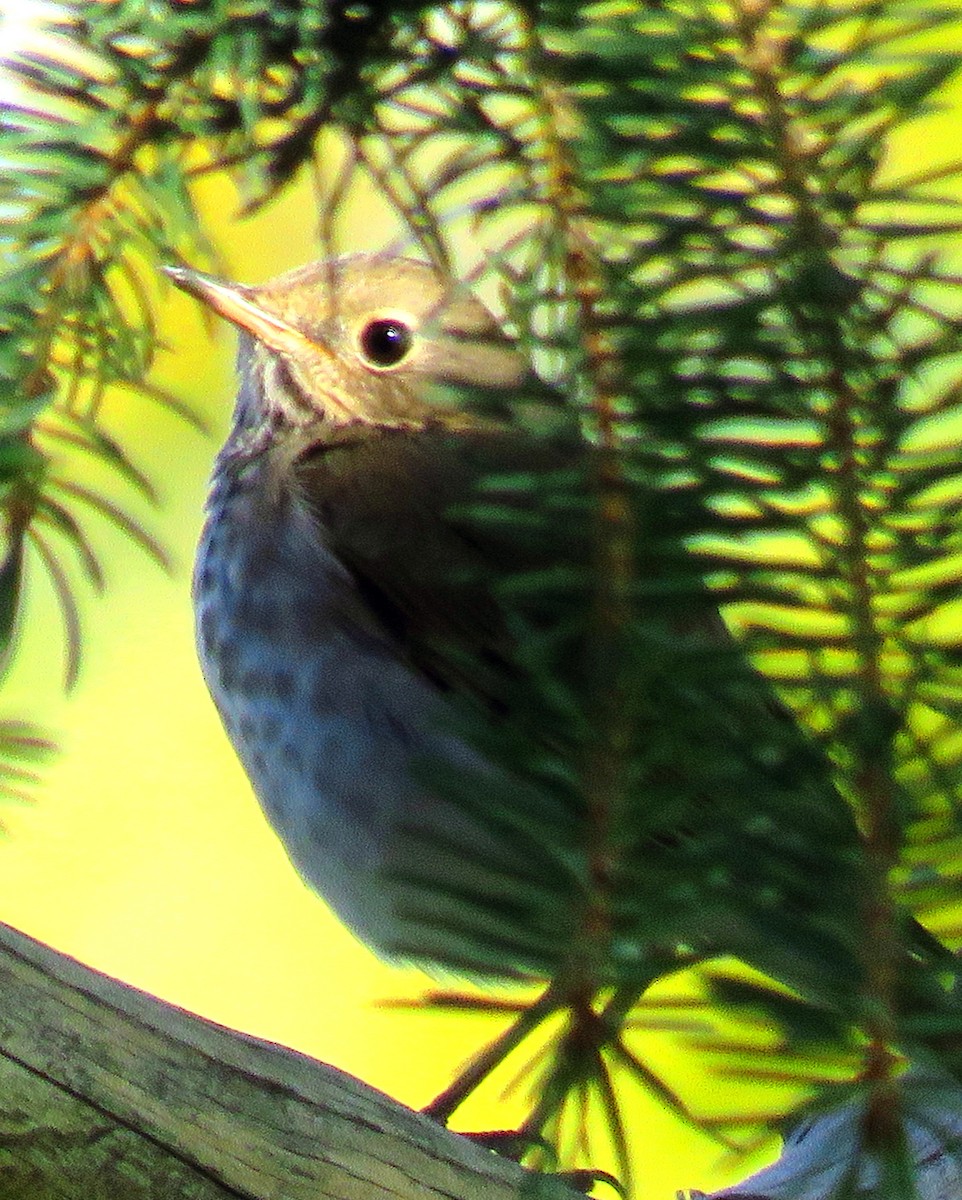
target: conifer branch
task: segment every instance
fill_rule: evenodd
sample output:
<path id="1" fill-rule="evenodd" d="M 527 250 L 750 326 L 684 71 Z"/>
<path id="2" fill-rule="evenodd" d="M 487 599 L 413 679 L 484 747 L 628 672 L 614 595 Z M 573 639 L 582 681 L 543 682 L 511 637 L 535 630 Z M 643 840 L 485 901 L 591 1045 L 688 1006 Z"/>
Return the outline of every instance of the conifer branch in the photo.
<path id="1" fill-rule="evenodd" d="M 624 5 L 240 4 L 160 6 L 149 21 L 123 5 L 72 7 L 60 31 L 86 54 L 25 56 L 17 69 L 33 95 L 5 112 L 4 146 L 26 183 L 1 199 L 20 219 L 0 286 L 0 377 L 10 397 L 0 435 L 4 555 L 0 568 L 0 648 L 13 646 L 25 554 L 39 554 L 63 603 L 71 678 L 80 662 L 76 569 L 97 587 L 103 574 L 82 526 L 84 509 L 106 517 L 160 561 L 164 552 L 124 509 L 59 470 L 60 456 L 89 453 L 142 498 L 153 488 L 98 420 L 106 395 L 118 386 L 190 415 L 145 377 L 156 345 L 152 261 L 208 254 L 188 190 L 191 172 L 235 169 L 252 211 L 316 161 L 318 134 L 333 126 L 353 143 L 343 173 L 320 191 L 331 202 L 359 172 L 397 208 L 422 254 L 479 284 L 501 283 L 500 305 L 541 382 L 502 404 L 535 430 L 548 411 L 600 449 L 592 469 L 520 470 L 481 489 L 470 519 L 557 550 L 558 569 L 519 570 L 502 585 L 526 685 L 511 697 L 516 719 L 487 741 L 465 713 L 466 733 L 512 783 L 444 779 L 452 800 L 525 858 L 525 873 L 505 871 L 505 898 L 458 897 L 486 908 L 484 934 L 473 937 L 436 895 L 423 896 L 426 923 L 444 921 L 451 969 L 542 979 L 546 989 L 504 1038 L 513 1048 L 550 1013 L 564 1026 L 538 1060 L 545 1090 L 533 1100 L 526 1130 L 557 1134 L 602 1111 L 617 1155 L 628 1158 L 631 1130 L 618 1106 L 618 1069 L 707 1129 L 712 1124 L 630 1044 L 631 1022 L 653 981 L 714 956 L 735 955 L 756 971 L 746 983 L 707 968 L 712 993 L 735 1033 L 688 1029 L 693 1057 L 757 1079 L 796 1083 L 819 1106 L 855 1097 L 869 1143 L 899 1152 L 917 1090 L 896 1086 L 903 1062 L 936 1058 L 962 1071 L 959 965 L 914 920 L 957 900 L 962 672 L 946 612 L 960 585 L 960 277 L 939 256 L 958 228 L 959 164 L 935 164 L 893 181 L 884 177 L 886 141 L 937 101 L 960 56 L 916 49 L 920 30 L 958 31 L 952 6 L 672 0 Z M 30 789 L 37 741 L 14 734 L 0 746 L 0 785 Z M 777 1031 L 771 1051 L 749 1053 L 760 1028 Z M 717 608 L 723 605 L 741 640 L 727 638 Z M 475 253 L 463 270 L 465 226 Z M 321 216 L 329 244 L 335 215 Z"/>

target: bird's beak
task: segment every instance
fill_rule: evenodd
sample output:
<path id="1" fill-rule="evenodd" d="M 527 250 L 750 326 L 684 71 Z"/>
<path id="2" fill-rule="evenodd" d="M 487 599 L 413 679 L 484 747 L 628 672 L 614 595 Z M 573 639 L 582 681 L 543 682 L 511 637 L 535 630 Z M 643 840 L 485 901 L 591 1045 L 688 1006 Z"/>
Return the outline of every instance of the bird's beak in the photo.
<path id="1" fill-rule="evenodd" d="M 257 302 L 257 289 L 224 281 L 198 271 L 178 266 L 165 266 L 161 269 L 175 285 L 204 302 L 217 313 L 251 334 L 260 341 L 279 353 L 296 358 L 307 352 L 316 354 L 325 348 L 309 339 L 295 327 Z"/>

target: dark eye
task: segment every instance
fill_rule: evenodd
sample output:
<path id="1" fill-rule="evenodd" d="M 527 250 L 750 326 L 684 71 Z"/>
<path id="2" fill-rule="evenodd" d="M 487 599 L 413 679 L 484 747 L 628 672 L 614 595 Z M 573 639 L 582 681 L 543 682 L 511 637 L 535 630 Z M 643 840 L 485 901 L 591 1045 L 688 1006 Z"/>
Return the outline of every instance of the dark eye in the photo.
<path id="1" fill-rule="evenodd" d="M 360 348 L 364 356 L 371 365 L 382 367 L 389 367 L 395 365 L 404 359 L 410 350 L 413 342 L 413 335 L 411 330 L 402 320 L 386 317 L 371 320 L 362 329 L 359 340 Z"/>

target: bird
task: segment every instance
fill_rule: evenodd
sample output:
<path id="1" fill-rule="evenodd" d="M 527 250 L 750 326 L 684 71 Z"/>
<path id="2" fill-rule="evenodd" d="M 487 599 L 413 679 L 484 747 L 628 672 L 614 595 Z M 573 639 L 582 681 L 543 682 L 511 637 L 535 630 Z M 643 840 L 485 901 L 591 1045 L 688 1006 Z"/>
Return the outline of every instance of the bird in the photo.
<path id="1" fill-rule="evenodd" d="M 216 458 L 193 579 L 197 648 L 208 688 L 255 793 L 297 871 L 359 939 L 383 957 L 482 979 L 547 981 L 545 992 L 423 1111 L 442 1122 L 533 1027 L 563 1008 L 576 1080 L 586 1047 L 613 1044 L 634 999 L 675 966 L 732 953 L 813 1002 L 843 1030 L 859 1019 L 863 964 L 859 941 L 866 888 L 857 826 L 818 744 L 801 730 L 731 637 L 695 567 L 679 592 L 677 488 L 645 496 L 656 517 L 637 549 L 646 576 L 633 599 L 644 637 L 631 645 L 631 774 L 629 803 L 600 840 L 574 783 L 594 731 L 563 719 L 567 695 L 590 682 L 587 628 L 557 598 L 556 568 L 580 578 L 594 562 L 579 491 L 599 450 L 575 420 L 521 421 L 508 401 L 540 396 L 528 358 L 471 290 L 428 262 L 391 254 L 356 254 L 320 260 L 253 287 L 180 266 L 165 268 L 170 280 L 238 327 L 238 387 L 229 433 Z M 956 969 L 945 948 L 904 914 L 897 971 L 900 1002 L 909 1010 L 954 1009 L 952 996 L 932 993 L 925 962 Z M 526 705 L 526 632 L 554 635 L 559 702 Z M 571 521 L 527 522 L 539 481 L 564 479 Z M 545 571 L 543 592 L 522 589 L 520 602 L 506 584 L 526 570 Z M 549 1109 L 537 1106 L 511 1145 L 537 1141 Z M 666 588 L 658 574 L 658 545 L 675 573 Z M 601 930 L 602 958 L 587 944 Z M 525 758 L 550 766 L 524 772 Z"/>
<path id="2" fill-rule="evenodd" d="M 238 388 L 229 434 L 216 458 L 193 581 L 197 644 L 205 682 L 261 805 L 299 874 L 360 940 L 384 957 L 500 980 L 554 978 L 585 955 L 585 928 L 605 927 L 608 983 L 642 985 L 674 962 L 732 952 L 794 986 L 801 982 L 842 997 L 857 992 L 858 832 L 820 751 L 798 728 L 736 647 L 707 588 L 641 588 L 637 608 L 651 628 L 644 652 L 634 654 L 632 751 L 646 762 L 634 775 L 635 798 L 609 834 L 600 876 L 589 816 L 563 780 L 581 768 L 591 729 L 576 740 L 548 702 L 530 713 L 520 701 L 528 667 L 524 632 L 558 628 L 558 693 L 585 685 L 587 636 L 551 588 L 511 609 L 504 584 L 520 569 L 583 575 L 593 559 L 575 487 L 571 519 L 552 540 L 523 519 L 534 492 L 513 481 L 584 475 L 598 449 L 572 421 L 524 423 L 504 400 L 539 394 L 528 358 L 470 289 L 430 263 L 398 255 L 361 253 L 319 260 L 256 286 L 232 283 L 181 265 L 165 269 L 173 282 L 238 327 Z M 699 690 L 679 667 L 693 660 L 732 668 L 729 690 Z M 658 493 L 657 528 L 641 555 L 650 566 L 659 540 L 671 543 L 673 492 Z M 540 775 L 515 771 L 503 742 L 555 764 Z M 479 498 L 517 521 L 471 517 Z M 600 877 L 615 899 L 585 915 Z M 807 956 L 795 953 L 790 937 L 807 922 Z M 760 905 L 767 914 L 764 931 L 752 929 L 751 914 Z M 741 809 L 746 791 L 757 799 L 747 816 Z"/>
<path id="3" fill-rule="evenodd" d="M 476 531 L 449 515 L 483 475 L 561 462 L 561 452 L 515 432 L 493 417 L 451 403 L 451 386 L 498 394 L 522 387 L 530 368 L 479 300 L 426 262 L 399 256 L 360 254 L 312 263 L 255 288 L 227 282 L 185 267 L 165 268 L 170 279 L 239 327 L 239 387 L 230 433 L 216 459 L 193 581 L 197 644 L 203 673 L 226 730 L 266 814 L 298 872 L 363 942 L 386 956 L 457 964 L 465 953 L 456 922 L 427 922 L 419 909 L 416 879 L 426 876 L 447 892 L 452 915 L 471 905 L 467 893 L 502 904 L 506 875 L 523 878 L 530 867 L 524 852 L 423 780 L 425 761 L 492 787 L 497 770 L 445 720 L 452 691 L 469 692 L 497 711 L 499 687 L 510 674 L 503 618 L 490 592 L 478 583 L 486 565 Z M 494 973 L 526 973 L 539 965 L 523 961 Z M 483 975 L 486 965 L 473 954 L 466 965 Z"/>

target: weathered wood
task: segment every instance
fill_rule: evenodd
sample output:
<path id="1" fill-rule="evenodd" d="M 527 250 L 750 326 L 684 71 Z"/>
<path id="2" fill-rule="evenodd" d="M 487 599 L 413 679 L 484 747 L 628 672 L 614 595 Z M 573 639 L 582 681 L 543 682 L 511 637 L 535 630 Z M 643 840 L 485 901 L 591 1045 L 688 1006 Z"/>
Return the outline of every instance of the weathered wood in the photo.
<path id="1" fill-rule="evenodd" d="M 537 1180 L 523 1169 L 438 1126 L 343 1072 L 290 1050 L 228 1030 L 92 970 L 6 926 L 0 925 L 0 1200 L 446 1200 L 516 1200 L 573 1194 L 557 1181 Z M 825 1200 L 835 1193 L 858 1144 L 858 1109 L 846 1106 L 797 1127 L 778 1163 L 717 1196 L 775 1200 Z M 921 1200 L 956 1200 L 962 1191 L 962 1090 L 947 1075 L 912 1071 L 906 1079 L 907 1130 L 916 1164 L 916 1184 Z M 868 1162 L 859 1174 L 859 1194 L 874 1200 L 880 1194 L 878 1174 Z"/>
<path id="2" fill-rule="evenodd" d="M 94 971 L 8 927 L 0 926 L 0 1196 L 36 1200 L 218 1200 L 240 1197 L 262 1200 L 457 1200 L 512 1200 L 531 1190 L 532 1177 L 521 1168 L 445 1130 L 344 1073 L 293 1051 L 227 1030 Z"/>

